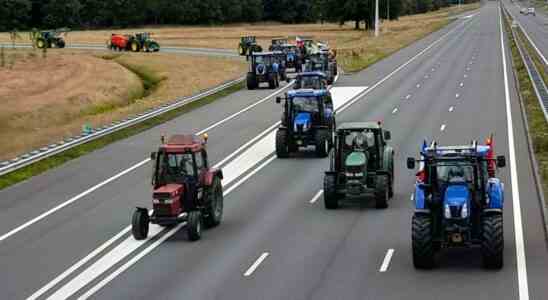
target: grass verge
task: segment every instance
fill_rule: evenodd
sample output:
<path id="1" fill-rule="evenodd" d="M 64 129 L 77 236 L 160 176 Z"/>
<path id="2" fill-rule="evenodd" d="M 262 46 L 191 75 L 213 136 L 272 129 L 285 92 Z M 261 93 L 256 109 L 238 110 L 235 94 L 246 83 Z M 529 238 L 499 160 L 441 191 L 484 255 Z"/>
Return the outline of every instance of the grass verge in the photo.
<path id="1" fill-rule="evenodd" d="M 536 96 L 532 83 L 530 79 L 525 65 L 521 58 L 520 54 L 515 41 L 512 35 L 510 26 L 505 17 L 505 26 L 508 33 L 508 37 L 512 54 L 513 65 L 517 80 L 521 97 L 522 105 L 525 109 L 526 116 L 533 147 L 534 155 L 538 165 L 538 170 L 541 177 L 543 191 L 545 200 L 548 201 L 548 125 L 544 117 L 544 114 Z"/>
<path id="2" fill-rule="evenodd" d="M 114 142 L 121 140 L 139 133 L 175 118 L 181 115 L 203 106 L 211 103 L 218 99 L 226 96 L 244 88 L 244 83 L 240 83 L 209 96 L 185 105 L 175 110 L 173 110 L 135 125 L 81 145 L 23 168 L 0 177 L 0 190 L 17 183 L 42 173 L 52 168 L 54 168 L 74 159 L 106 146 Z"/>

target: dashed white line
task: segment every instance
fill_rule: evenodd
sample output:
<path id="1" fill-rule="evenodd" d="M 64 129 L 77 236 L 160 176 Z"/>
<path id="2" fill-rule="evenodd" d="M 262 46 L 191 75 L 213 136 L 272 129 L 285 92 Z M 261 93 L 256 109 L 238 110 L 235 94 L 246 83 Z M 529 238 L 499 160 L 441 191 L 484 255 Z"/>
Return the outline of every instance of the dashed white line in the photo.
<path id="1" fill-rule="evenodd" d="M 458 93 L 456 93 L 455 97 L 458 98 L 460 97 L 460 94 Z"/>
<path id="2" fill-rule="evenodd" d="M 453 112 L 454 108 L 454 106 L 451 106 L 448 111 L 451 112 Z"/>
<path id="3" fill-rule="evenodd" d="M 463 77 L 466 78 L 469 76 L 466 74 L 465 73 Z"/>
<path id="4" fill-rule="evenodd" d="M 269 255 L 269 253 L 268 252 L 264 252 L 247 270 L 244 274 L 245 277 L 248 277 L 254 273 L 254 272 L 259 266 Z"/>
<path id="5" fill-rule="evenodd" d="M 460 82 L 459 86 L 462 87 L 464 86 L 464 83 L 462 82 Z"/>
<path id="6" fill-rule="evenodd" d="M 420 88 L 420 86 L 422 85 L 418 84 L 417 83 L 416 88 Z"/>
<path id="7" fill-rule="evenodd" d="M 466 71 L 470 71 L 471 70 L 468 66 L 466 69 Z"/>
<path id="8" fill-rule="evenodd" d="M 443 132 L 446 128 L 446 124 L 442 124 L 440 128 L 440 132 L 441 130 Z"/>
<path id="9" fill-rule="evenodd" d="M 324 191 L 323 190 L 322 188 L 321 190 L 319 190 L 316 194 L 309 202 L 312 204 L 314 204 L 322 195 Z"/>
<path id="10" fill-rule="evenodd" d="M 425 75 L 424 78 L 427 79 L 429 78 L 429 75 Z"/>
<path id="11" fill-rule="evenodd" d="M 411 98 L 411 94 L 409 94 L 404 98 L 407 100 Z"/>
<path id="12" fill-rule="evenodd" d="M 387 271 L 392 257 L 394 253 L 394 249 L 390 248 L 392 249 L 388 249 L 381 266 L 379 270 L 379 272 L 385 272 Z"/>
<path id="13" fill-rule="evenodd" d="M 393 109 L 392 114 L 396 114 L 398 112 L 398 108 L 397 107 Z"/>

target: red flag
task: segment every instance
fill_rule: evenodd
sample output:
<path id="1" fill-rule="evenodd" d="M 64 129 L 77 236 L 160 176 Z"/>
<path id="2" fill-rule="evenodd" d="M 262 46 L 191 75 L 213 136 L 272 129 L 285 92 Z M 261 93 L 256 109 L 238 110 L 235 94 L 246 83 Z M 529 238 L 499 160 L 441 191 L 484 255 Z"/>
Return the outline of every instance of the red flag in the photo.
<path id="1" fill-rule="evenodd" d="M 488 153 L 487 151 L 488 167 L 488 173 L 489 177 L 495 177 L 496 164 L 494 158 L 495 160 L 494 149 L 494 137 L 492 133 L 491 136 L 486 140 L 486 144 L 489 148 Z"/>

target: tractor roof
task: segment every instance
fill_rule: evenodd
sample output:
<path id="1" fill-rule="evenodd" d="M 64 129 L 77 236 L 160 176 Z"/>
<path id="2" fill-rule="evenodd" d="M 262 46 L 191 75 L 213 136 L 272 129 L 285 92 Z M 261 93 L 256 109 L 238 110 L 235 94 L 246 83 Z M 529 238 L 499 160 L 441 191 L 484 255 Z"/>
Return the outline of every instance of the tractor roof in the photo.
<path id="1" fill-rule="evenodd" d="M 469 145 L 447 146 L 438 146 L 434 144 L 429 147 L 427 147 L 422 151 L 421 151 L 423 155 L 433 157 L 443 157 L 447 158 L 454 157 L 486 157 L 491 147 L 487 145 L 479 145 L 474 142 Z"/>
<path id="2" fill-rule="evenodd" d="M 201 151 L 204 147 L 204 141 L 196 135 L 188 134 L 182 135 L 173 135 L 168 139 L 167 143 L 163 144 L 160 148 L 168 152 L 184 152 L 188 151 L 195 152 Z"/>
<path id="3" fill-rule="evenodd" d="M 288 91 L 287 95 L 291 98 L 296 97 L 317 97 L 324 96 L 328 94 L 328 91 L 326 90 L 303 89 L 302 89 L 298 89 L 300 90 L 292 90 Z"/>
<path id="4" fill-rule="evenodd" d="M 339 125 L 337 128 L 338 131 L 349 130 L 353 130 L 372 129 L 378 129 L 382 128 L 380 122 L 349 122 Z"/>
<path id="5" fill-rule="evenodd" d="M 254 52 L 253 51 L 252 56 L 271 56 L 277 54 L 274 52 Z"/>
<path id="6" fill-rule="evenodd" d="M 298 77 L 318 77 L 327 78 L 327 77 L 325 73 L 320 71 L 312 71 L 310 72 L 302 72 L 297 74 Z"/>

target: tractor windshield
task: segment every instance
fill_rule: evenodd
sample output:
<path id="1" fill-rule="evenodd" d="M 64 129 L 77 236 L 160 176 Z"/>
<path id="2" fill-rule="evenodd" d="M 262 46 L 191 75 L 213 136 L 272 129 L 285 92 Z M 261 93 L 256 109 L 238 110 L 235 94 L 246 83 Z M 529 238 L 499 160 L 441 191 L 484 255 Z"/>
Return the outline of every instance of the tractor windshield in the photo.
<path id="1" fill-rule="evenodd" d="M 315 97 L 295 97 L 293 98 L 292 99 L 293 110 L 295 113 L 302 112 L 310 112 L 315 113 L 319 112 L 319 102 L 317 98 Z"/>
<path id="2" fill-rule="evenodd" d="M 297 89 L 298 88 L 305 89 L 321 89 L 325 88 L 322 84 L 322 78 L 318 76 L 304 76 L 299 80 Z"/>
<path id="3" fill-rule="evenodd" d="M 169 153 L 161 152 L 159 153 L 157 170 L 158 182 L 162 184 L 183 182 L 186 176 L 194 176 L 195 174 L 193 154 L 185 153 Z"/>
<path id="4" fill-rule="evenodd" d="M 436 168 L 438 180 L 441 183 L 474 183 L 474 170 L 473 166 L 467 163 L 452 163 L 450 164 L 438 164 Z"/>
<path id="5" fill-rule="evenodd" d="M 265 56 L 261 55 L 259 56 L 255 56 L 255 63 L 258 64 L 269 64 L 271 60 L 269 56 Z"/>

